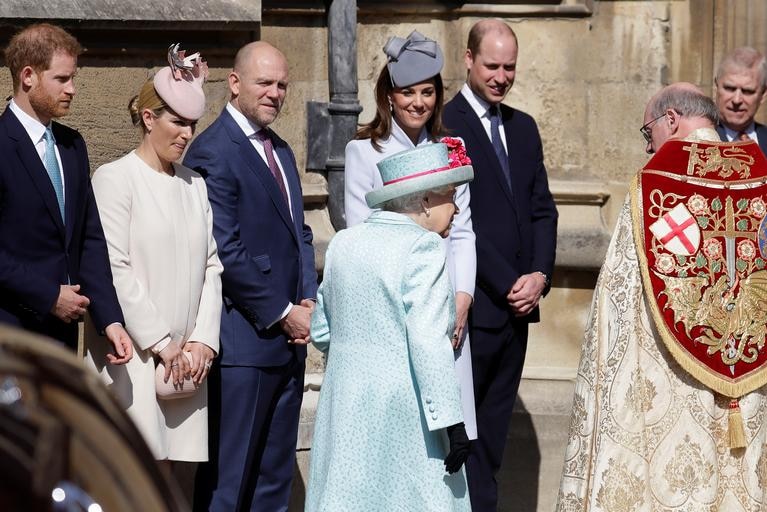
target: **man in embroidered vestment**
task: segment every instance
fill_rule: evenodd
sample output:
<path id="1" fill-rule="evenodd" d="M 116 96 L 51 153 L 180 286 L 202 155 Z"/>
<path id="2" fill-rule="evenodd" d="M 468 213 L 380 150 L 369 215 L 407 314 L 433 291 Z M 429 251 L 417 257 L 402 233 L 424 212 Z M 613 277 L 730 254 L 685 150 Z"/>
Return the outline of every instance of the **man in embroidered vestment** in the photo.
<path id="1" fill-rule="evenodd" d="M 701 361 L 721 362 L 729 354 L 727 345 L 719 353 L 710 343 L 713 322 L 702 312 L 741 303 L 749 276 L 744 271 L 760 262 L 756 242 L 735 231 L 763 225 L 766 192 L 756 192 L 762 184 L 742 185 L 744 175 L 756 174 L 767 165 L 755 142 L 717 143 L 717 111 L 714 103 L 692 84 L 672 84 L 655 95 L 647 105 L 642 132 L 647 142 L 647 152 L 655 155 L 632 182 L 631 191 L 623 207 L 596 286 L 577 378 L 571 423 L 557 511 L 765 511 L 764 488 L 767 483 L 767 454 L 763 449 L 767 432 L 762 418 L 767 405 L 763 384 L 733 399 L 702 383 L 700 378 L 680 353 L 664 335 L 693 332 L 692 351 L 702 349 Z M 734 402 L 742 418 L 742 447 L 733 447 L 730 408 Z M 692 186 L 710 190 L 709 197 L 742 194 L 734 200 L 722 201 L 684 192 Z M 714 231 L 725 211 L 736 222 L 718 233 Z M 727 371 L 739 371 L 747 364 L 733 361 Z M 726 160 L 732 165 L 711 169 L 705 166 Z M 722 173 L 740 181 L 728 188 Z M 648 187 L 647 179 L 664 183 L 666 187 Z M 648 286 L 650 282 L 667 286 L 659 292 Z M 738 155 L 742 165 L 721 156 Z M 737 246 L 722 242 L 730 236 Z M 739 339 L 726 339 L 735 346 Z"/>

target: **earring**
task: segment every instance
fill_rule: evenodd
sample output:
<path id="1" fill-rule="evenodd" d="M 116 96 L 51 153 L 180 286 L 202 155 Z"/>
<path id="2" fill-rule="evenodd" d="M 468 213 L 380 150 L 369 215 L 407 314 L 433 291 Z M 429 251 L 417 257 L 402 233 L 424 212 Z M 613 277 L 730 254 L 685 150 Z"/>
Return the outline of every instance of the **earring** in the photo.
<path id="1" fill-rule="evenodd" d="M 424 208 L 425 214 L 428 218 L 430 215 L 430 208 Z"/>

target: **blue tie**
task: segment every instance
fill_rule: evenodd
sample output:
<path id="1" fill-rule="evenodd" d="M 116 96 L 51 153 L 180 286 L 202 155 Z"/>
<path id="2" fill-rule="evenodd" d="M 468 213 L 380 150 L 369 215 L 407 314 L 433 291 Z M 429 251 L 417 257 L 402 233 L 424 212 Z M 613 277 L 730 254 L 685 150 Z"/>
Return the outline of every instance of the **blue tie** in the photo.
<path id="1" fill-rule="evenodd" d="M 490 122 L 491 126 L 491 142 L 502 169 L 505 177 L 510 188 L 511 188 L 510 170 L 507 153 L 504 148 L 499 129 L 501 120 L 500 113 L 497 105 L 492 105 L 489 109 Z"/>
<path id="2" fill-rule="evenodd" d="M 45 145 L 44 165 L 47 171 L 55 192 L 62 220 L 62 224 L 65 220 L 64 211 L 64 195 L 62 179 L 60 169 L 55 150 L 55 140 L 50 126 L 48 126 L 44 135 Z"/>

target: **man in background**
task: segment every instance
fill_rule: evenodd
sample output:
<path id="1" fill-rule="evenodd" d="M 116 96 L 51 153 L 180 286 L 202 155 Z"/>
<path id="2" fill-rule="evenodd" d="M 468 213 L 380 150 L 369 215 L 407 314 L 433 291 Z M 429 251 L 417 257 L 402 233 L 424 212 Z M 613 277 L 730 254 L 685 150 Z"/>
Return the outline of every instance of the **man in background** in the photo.
<path id="1" fill-rule="evenodd" d="M 715 99 L 720 121 L 716 129 L 723 141 L 737 141 L 752 140 L 758 143 L 763 153 L 767 153 L 767 127 L 755 121 L 756 113 L 764 101 L 767 90 L 767 62 L 761 53 L 750 47 L 742 47 L 736 49 L 726 56 L 719 65 L 715 79 L 716 91 Z"/>

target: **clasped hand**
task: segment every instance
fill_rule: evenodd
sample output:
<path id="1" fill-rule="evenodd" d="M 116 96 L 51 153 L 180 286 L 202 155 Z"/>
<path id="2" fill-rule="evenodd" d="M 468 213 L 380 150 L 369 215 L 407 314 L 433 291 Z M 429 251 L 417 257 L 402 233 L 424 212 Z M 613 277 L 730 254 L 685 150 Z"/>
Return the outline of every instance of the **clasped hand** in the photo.
<path id="1" fill-rule="evenodd" d="M 60 291 L 56 301 L 51 309 L 51 313 L 62 321 L 66 323 L 79 320 L 85 314 L 90 302 L 88 297 L 79 293 L 80 289 L 80 285 L 60 285 Z"/>
<path id="2" fill-rule="evenodd" d="M 280 321 L 280 325 L 288 338 L 288 343 L 305 345 L 311 343 L 310 332 L 311 316 L 315 307 L 315 303 L 311 300 L 307 299 L 303 299 L 299 305 L 293 305 L 291 309 L 285 317 Z"/>
<path id="3" fill-rule="evenodd" d="M 545 277 L 536 271 L 535 273 L 525 274 L 519 277 L 513 285 L 506 298 L 509 305 L 512 311 L 516 317 L 524 316 L 530 313 L 539 303 L 544 290 L 546 286 Z"/>
<path id="4" fill-rule="evenodd" d="M 183 380 L 189 377 L 191 368 L 188 359 L 184 356 L 182 348 L 178 342 L 172 341 L 158 353 L 163 362 L 165 369 L 164 382 L 167 382 L 171 376 L 174 386 L 179 386 L 183 385 Z"/>

